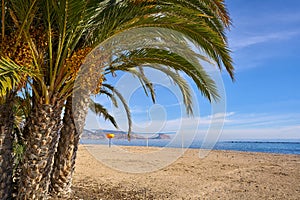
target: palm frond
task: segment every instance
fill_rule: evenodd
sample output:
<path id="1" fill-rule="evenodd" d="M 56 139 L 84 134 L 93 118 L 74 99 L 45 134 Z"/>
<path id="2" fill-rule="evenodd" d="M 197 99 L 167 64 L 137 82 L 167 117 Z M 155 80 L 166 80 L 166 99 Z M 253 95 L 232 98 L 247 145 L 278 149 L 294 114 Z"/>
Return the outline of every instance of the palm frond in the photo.
<path id="1" fill-rule="evenodd" d="M 105 89 L 101 88 L 99 93 L 97 94 L 100 95 L 106 95 L 111 101 L 116 108 L 118 107 L 118 105 L 116 97 L 111 93 Z"/>
<path id="2" fill-rule="evenodd" d="M 128 138 L 130 138 L 130 136 L 132 128 L 132 121 L 131 116 L 130 109 L 126 101 L 120 92 L 111 85 L 106 83 L 103 83 L 99 92 L 97 95 L 106 95 L 112 102 L 115 107 L 119 107 L 118 106 L 117 100 L 115 96 L 120 100 L 125 110 L 128 122 Z M 113 125 L 117 128 L 118 128 L 117 124 L 113 117 L 113 116 L 110 115 L 107 110 L 104 106 L 98 103 L 96 103 L 91 99 L 90 107 L 91 111 L 98 115 L 102 115 L 106 120 L 110 120 Z"/>
<path id="3" fill-rule="evenodd" d="M 108 89 L 114 93 L 112 94 L 114 94 L 118 97 L 122 104 L 125 110 L 127 118 L 128 124 L 128 138 L 130 138 L 130 135 L 132 131 L 132 121 L 130 109 L 127 103 L 127 102 L 119 91 L 112 86 L 108 84 L 104 83 L 105 84 L 102 84 L 103 87 Z"/>
<path id="4" fill-rule="evenodd" d="M 154 104 L 156 100 L 156 97 L 154 87 L 150 80 L 145 76 L 143 68 L 141 67 L 134 68 L 130 67 L 125 67 L 126 64 L 124 62 L 120 67 L 119 65 L 116 69 L 116 66 L 108 68 L 107 71 L 109 73 L 113 73 L 118 70 L 131 73 L 133 76 L 139 79 L 140 83 L 141 84 L 146 95 L 147 96 L 149 96 L 149 92 L 150 92 L 151 98 Z"/>
<path id="5" fill-rule="evenodd" d="M 162 1 L 148 2 L 146 1 L 133 6 L 129 3 L 120 2 L 113 5 L 107 5 L 98 16 L 99 22 L 98 28 L 95 28 L 89 39 L 96 44 L 101 42 L 105 39 L 123 31 L 139 27 L 159 27 L 174 30 L 179 32 L 195 41 L 200 48 L 217 63 L 220 69 L 224 66 L 232 78 L 234 78 L 234 69 L 232 65 L 232 60 L 230 56 L 230 51 L 227 45 L 224 29 L 230 26 L 230 19 L 223 2 L 215 0 L 211 1 L 186 1 L 172 0 L 170 1 Z"/>
<path id="6" fill-rule="evenodd" d="M 107 69 L 108 71 L 113 70 L 124 70 L 124 68 L 133 68 L 137 66 L 146 65 L 150 66 L 154 64 L 159 64 L 171 67 L 173 69 L 185 72 L 188 76 L 192 78 L 198 88 L 206 98 L 210 101 L 214 100 L 218 100 L 219 96 L 215 83 L 200 64 L 199 62 L 195 62 L 191 63 L 190 61 L 183 57 L 175 53 L 166 50 L 160 49 L 144 49 L 146 48 L 138 50 L 132 51 L 122 56 L 115 60 L 115 64 L 121 63 L 118 65 L 114 65 L 114 63 Z M 127 62 L 122 62 L 122 60 L 127 60 Z"/>
<path id="7" fill-rule="evenodd" d="M 95 102 L 91 99 L 90 98 L 90 102 L 89 107 L 93 113 L 94 113 L 99 116 L 104 116 L 102 117 L 106 120 L 109 120 L 114 126 L 115 128 L 119 128 L 118 127 L 117 123 L 112 115 L 110 115 L 106 108 L 102 107 L 104 106 L 100 104 Z"/>
<path id="8" fill-rule="evenodd" d="M 68 71 L 64 65 L 66 58 L 69 58 L 75 50 L 86 46 L 95 47 L 106 39 L 126 30 L 141 27 L 159 27 L 177 31 L 190 38 L 194 40 L 199 47 L 212 59 L 217 63 L 221 70 L 223 64 L 231 77 L 234 77 L 232 62 L 226 40 L 225 33 L 225 29 L 229 27 L 230 23 L 230 19 L 228 13 L 222 0 L 206 0 L 200 1 L 196 0 L 188 1 L 175 0 L 165 1 L 116 1 L 114 4 L 107 0 L 103 1 L 93 0 L 86 1 L 72 0 L 53 1 L 49 0 L 36 1 L 32 2 L 28 0 L 12 0 L 12 8 L 19 22 L 19 26 L 26 30 L 36 21 L 43 27 L 47 34 L 48 40 L 48 49 L 44 57 L 40 56 L 41 60 L 36 62 L 44 73 L 45 86 L 37 91 L 49 90 L 48 94 L 53 94 L 59 90 L 61 97 L 64 93 L 71 94 L 73 81 L 68 81 L 72 75 Z M 31 37 L 27 35 L 29 41 Z"/>
<path id="9" fill-rule="evenodd" d="M 27 76 L 36 77 L 37 75 L 35 72 L 24 67 L 21 67 L 18 65 L 12 60 L 8 58 L 1 58 L 0 61 L 0 96 L 2 96 L 6 94 L 6 92 L 16 89 L 17 86 L 24 84 L 24 82 L 27 78 Z"/>
<path id="10" fill-rule="evenodd" d="M 158 64 L 151 63 L 151 66 L 144 66 L 146 67 L 150 67 L 150 68 L 158 70 L 162 72 L 167 76 L 171 78 L 174 83 L 178 86 L 181 92 L 183 100 L 183 102 L 186 108 L 186 113 L 189 115 L 193 115 L 193 107 L 192 109 L 193 104 L 190 86 L 189 85 L 185 79 L 181 77 L 179 73 L 176 72 L 178 71 L 173 71 L 172 68 L 164 66 L 162 66 Z"/>

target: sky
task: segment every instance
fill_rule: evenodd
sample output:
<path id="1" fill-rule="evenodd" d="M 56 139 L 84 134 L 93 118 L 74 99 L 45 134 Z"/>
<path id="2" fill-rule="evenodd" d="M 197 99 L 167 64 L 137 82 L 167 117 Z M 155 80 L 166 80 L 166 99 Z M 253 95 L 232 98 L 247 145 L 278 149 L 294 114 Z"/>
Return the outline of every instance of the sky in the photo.
<path id="1" fill-rule="evenodd" d="M 152 103 L 150 98 L 145 97 L 142 88 L 136 88 L 129 96 L 125 95 L 131 108 L 133 120 L 133 131 L 140 132 L 175 132 L 179 130 L 183 130 L 204 136 L 211 123 L 217 123 L 220 127 L 220 139 L 227 140 L 252 139 L 295 139 L 300 140 L 300 19 L 300 0 L 228 0 L 226 2 L 233 24 L 227 36 L 234 63 L 236 79 L 234 83 L 224 69 L 220 77 L 224 91 L 223 96 L 226 97 L 222 108 L 218 110 L 218 105 L 211 105 L 197 90 L 195 86 L 191 83 L 194 93 L 195 112 L 193 118 L 186 115 L 184 107 L 175 87 L 166 77 L 155 75 L 151 80 L 158 81 L 161 85 L 156 86 L 157 98 L 156 104 Z M 116 118 L 121 130 L 126 130 L 126 119 L 121 108 L 112 110 L 110 101 L 105 97 L 95 98 L 109 109 Z M 89 114 L 86 129 L 114 129 L 110 123 Z M 128 91 L 128 77 L 123 75 L 115 80 L 107 79 L 114 83 L 121 92 Z M 153 73 L 149 70 L 150 78 Z"/>

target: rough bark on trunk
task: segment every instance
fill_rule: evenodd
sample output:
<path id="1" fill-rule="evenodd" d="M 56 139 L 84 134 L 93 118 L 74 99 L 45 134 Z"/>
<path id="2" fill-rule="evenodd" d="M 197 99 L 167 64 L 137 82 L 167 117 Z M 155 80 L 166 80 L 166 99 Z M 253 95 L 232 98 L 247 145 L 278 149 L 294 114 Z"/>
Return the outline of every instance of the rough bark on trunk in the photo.
<path id="1" fill-rule="evenodd" d="M 13 160 L 13 137 L 12 133 L 13 129 L 14 117 L 12 110 L 13 105 L 11 101 L 7 100 L 3 105 L 0 105 L 0 199 L 2 200 L 11 199 L 12 195 L 12 191 L 13 185 L 12 186 Z"/>
<path id="2" fill-rule="evenodd" d="M 65 198 L 68 197 L 71 192 L 72 172 L 73 171 L 72 160 L 74 149 L 74 137 L 76 133 L 76 128 L 73 120 L 72 105 L 72 100 L 70 96 L 67 100 L 65 107 L 63 121 L 63 126 L 61 130 L 56 155 L 55 153 L 54 161 L 53 170 L 51 178 L 50 189 L 50 193 L 52 196 L 56 196 Z"/>
<path id="3" fill-rule="evenodd" d="M 55 156 L 55 165 L 52 172 L 50 189 L 51 195 L 56 196 L 68 197 L 70 195 L 72 182 L 72 176 L 75 169 L 75 162 L 80 138 L 83 131 L 90 101 L 90 94 L 100 88 L 103 80 L 102 71 L 103 63 L 107 63 L 108 61 L 102 58 L 97 58 L 97 51 L 86 57 L 85 62 L 81 67 L 75 82 L 73 90 L 73 96 L 68 98 L 63 122 L 64 127 L 61 132 L 58 146 L 58 150 Z"/>
<path id="4" fill-rule="evenodd" d="M 56 154 L 55 155 L 54 162 L 53 171 L 51 179 L 50 192 L 52 196 L 62 197 L 65 198 L 69 197 L 71 193 L 72 179 L 75 168 L 75 162 L 79 143 L 80 139 L 85 123 L 85 119 L 88 111 L 89 95 L 87 93 L 85 97 L 81 97 L 81 101 L 75 101 L 73 106 L 72 96 L 68 98 L 66 103 L 64 116 L 63 121 L 63 127 L 60 133 L 60 137 Z M 76 107 L 75 113 L 76 115 L 75 120 L 77 120 L 75 125 L 74 117 L 73 108 Z"/>
<path id="5" fill-rule="evenodd" d="M 61 120 L 61 107 L 58 102 L 56 105 L 46 105 L 35 103 L 30 116 L 28 128 L 28 138 L 24 155 L 23 163 L 24 163 L 21 169 L 21 175 L 19 184 L 18 191 L 17 199 L 22 200 L 30 199 L 31 200 L 37 199 L 39 200 L 47 198 L 50 181 L 50 174 L 52 170 L 54 154 L 55 154 L 57 143 L 58 133 L 61 126 L 60 124 Z"/>

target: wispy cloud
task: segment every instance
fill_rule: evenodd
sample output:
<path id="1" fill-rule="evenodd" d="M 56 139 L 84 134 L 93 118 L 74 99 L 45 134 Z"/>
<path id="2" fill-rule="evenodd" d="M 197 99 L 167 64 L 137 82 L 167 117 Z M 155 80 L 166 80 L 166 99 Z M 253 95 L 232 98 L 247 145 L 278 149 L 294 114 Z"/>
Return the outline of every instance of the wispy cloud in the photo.
<path id="1" fill-rule="evenodd" d="M 133 131 L 144 133 L 167 132 L 171 131 L 176 132 L 183 132 L 188 135 L 197 133 L 203 136 L 207 133 L 209 126 L 213 125 L 219 125 L 220 131 L 222 130 L 222 126 L 224 122 L 223 130 L 221 135 L 221 139 L 242 139 L 251 138 L 255 139 L 268 138 L 281 138 L 285 139 L 292 138 L 300 139 L 300 114 L 296 114 L 292 113 L 288 114 L 279 114 L 255 113 L 241 114 L 233 112 L 229 112 L 227 113 L 219 113 L 207 116 L 190 118 L 181 118 L 169 120 L 151 120 L 135 123 L 133 125 Z M 109 123 L 102 120 L 96 122 L 92 115 L 87 119 L 88 129 L 96 125 L 97 128 L 110 129 L 114 128 Z M 121 130 L 127 131 L 127 120 L 123 120 L 119 122 Z"/>
<path id="2" fill-rule="evenodd" d="M 240 114 L 232 115 L 234 116 L 228 118 L 228 123 L 225 125 L 232 128 L 232 127 L 237 128 L 247 127 L 249 129 L 254 129 L 258 127 L 283 127 L 297 124 L 300 125 L 300 114 L 295 113 L 287 114 L 278 114 L 258 113 L 250 113 L 246 114 Z"/>
<path id="3" fill-rule="evenodd" d="M 249 139 L 295 139 L 300 140 L 300 126 L 294 125 L 288 125 L 290 126 L 286 126 L 277 128 L 272 127 L 266 128 L 256 128 L 248 129 L 244 128 L 236 129 L 224 129 L 221 135 L 220 139 L 223 140 L 228 140 Z"/>
<path id="4" fill-rule="evenodd" d="M 182 106 L 184 104 L 182 103 L 176 103 L 167 105 L 163 106 L 168 108 L 171 107 L 175 107 Z"/>
<path id="5" fill-rule="evenodd" d="M 251 46 L 263 43 L 270 42 L 277 40 L 285 40 L 300 36 L 300 30 L 293 30 L 291 31 L 274 32 L 263 34 L 259 34 L 252 36 L 246 35 L 242 35 L 235 37 L 230 38 L 229 42 L 230 46 L 234 51 Z"/>
<path id="6" fill-rule="evenodd" d="M 149 109 L 145 109 L 145 108 L 141 106 L 135 106 L 137 105 L 133 106 L 130 110 L 131 114 L 147 114 L 149 111 Z"/>

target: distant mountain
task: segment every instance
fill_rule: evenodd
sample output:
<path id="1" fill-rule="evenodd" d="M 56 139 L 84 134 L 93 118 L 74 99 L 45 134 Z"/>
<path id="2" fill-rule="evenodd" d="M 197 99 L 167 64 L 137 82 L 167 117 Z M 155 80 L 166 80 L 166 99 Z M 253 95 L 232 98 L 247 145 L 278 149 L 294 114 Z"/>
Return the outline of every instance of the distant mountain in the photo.
<path id="1" fill-rule="evenodd" d="M 127 132 L 122 131 L 108 130 L 90 130 L 84 129 L 82 136 L 82 139 L 104 139 L 106 138 L 106 134 L 111 133 L 115 135 L 114 139 L 128 139 L 128 137 Z M 149 139 L 171 139 L 170 135 L 163 133 L 157 133 L 151 134 L 153 135 L 148 134 L 131 133 L 130 136 L 131 139 L 147 139 L 147 136 L 148 138 Z M 150 135 L 148 136 L 146 135 Z"/>

